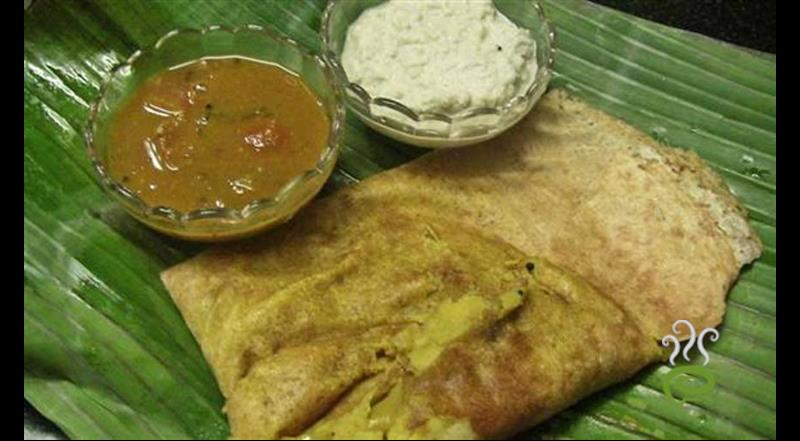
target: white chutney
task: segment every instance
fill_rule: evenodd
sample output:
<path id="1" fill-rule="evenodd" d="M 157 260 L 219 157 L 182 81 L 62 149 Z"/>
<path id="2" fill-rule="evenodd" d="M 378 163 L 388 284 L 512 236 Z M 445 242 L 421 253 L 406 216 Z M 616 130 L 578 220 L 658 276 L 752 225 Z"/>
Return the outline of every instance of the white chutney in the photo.
<path id="1" fill-rule="evenodd" d="M 454 114 L 462 110 L 480 107 L 499 107 L 518 95 L 523 95 L 534 79 L 536 72 L 535 42 L 527 30 L 517 26 L 495 8 L 491 0 L 390 0 L 382 4 L 364 11 L 348 30 L 341 59 L 349 80 L 360 85 L 373 97 L 391 98 L 418 112 L 431 112 Z"/>

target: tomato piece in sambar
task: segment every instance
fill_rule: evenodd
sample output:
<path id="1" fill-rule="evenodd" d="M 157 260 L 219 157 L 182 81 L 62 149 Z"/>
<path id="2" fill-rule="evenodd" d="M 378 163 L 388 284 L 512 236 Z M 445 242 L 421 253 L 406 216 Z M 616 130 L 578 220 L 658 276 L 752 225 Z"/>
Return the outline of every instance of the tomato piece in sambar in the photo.
<path id="1" fill-rule="evenodd" d="M 292 178 L 315 167 L 328 141 L 330 124 L 322 104 L 299 77 L 279 66 L 239 57 L 203 59 L 180 65 L 157 74 L 140 85 L 112 119 L 107 136 L 109 142 L 108 169 L 112 179 L 125 185 L 151 206 L 165 206 L 184 212 L 203 208 L 228 207 L 240 209 L 253 200 L 274 196 Z"/>

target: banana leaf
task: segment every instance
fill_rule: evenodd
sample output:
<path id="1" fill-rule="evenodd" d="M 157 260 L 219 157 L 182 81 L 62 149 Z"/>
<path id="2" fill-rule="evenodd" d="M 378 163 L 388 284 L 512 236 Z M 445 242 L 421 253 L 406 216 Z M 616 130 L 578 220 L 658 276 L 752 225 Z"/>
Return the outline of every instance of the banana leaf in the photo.
<path id="1" fill-rule="evenodd" d="M 24 397 L 71 438 L 187 438 L 210 439 L 228 435 L 221 394 L 196 344 L 158 278 L 159 271 L 190 256 L 203 247 L 164 238 L 135 222 L 106 197 L 94 181 L 81 136 L 90 102 L 97 96 L 102 77 L 126 56 L 176 27 L 216 24 L 265 23 L 316 51 L 323 0 L 163 0 L 139 1 L 97 0 L 38 0 L 24 12 Z M 557 27 L 559 52 L 552 87 L 561 87 L 671 145 L 695 150 L 718 171 L 750 211 L 751 221 L 766 244 L 763 257 L 745 270 L 730 295 L 720 340 L 711 344 L 708 367 L 717 382 L 711 391 L 700 397 L 678 400 L 667 397 L 661 387 L 673 369 L 665 365 L 653 367 L 632 380 L 587 399 L 520 438 L 774 438 L 776 434 L 776 226 L 776 61 L 773 57 L 639 19 L 580 0 L 544 0 L 545 10 Z M 343 153 L 327 192 L 422 155 L 425 151 L 398 144 L 372 132 L 350 116 Z M 687 374 L 687 385 L 702 380 Z"/>

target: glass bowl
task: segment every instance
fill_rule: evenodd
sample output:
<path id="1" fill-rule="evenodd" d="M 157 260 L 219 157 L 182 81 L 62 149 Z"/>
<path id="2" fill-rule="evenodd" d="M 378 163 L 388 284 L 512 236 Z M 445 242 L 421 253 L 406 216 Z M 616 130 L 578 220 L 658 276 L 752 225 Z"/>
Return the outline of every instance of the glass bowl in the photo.
<path id="1" fill-rule="evenodd" d="M 398 141 L 422 147 L 435 148 L 448 148 L 470 145 L 495 137 L 512 126 L 528 113 L 545 91 L 552 73 L 555 53 L 555 31 L 545 16 L 541 4 L 532 0 L 493 0 L 495 7 L 519 27 L 528 30 L 536 43 L 536 60 L 538 67 L 534 80 L 524 93 L 513 98 L 502 106 L 490 108 L 469 108 L 455 114 L 416 112 L 398 101 L 384 97 L 374 97 L 360 85 L 349 81 L 340 59 L 343 50 L 348 28 L 364 10 L 382 4 L 387 0 L 329 0 L 322 18 L 321 33 L 323 44 L 323 57 L 333 68 L 337 81 L 344 85 L 346 99 L 350 109 L 367 125 L 377 131 Z"/>
<path id="2" fill-rule="evenodd" d="M 160 38 L 151 48 L 135 52 L 126 62 L 114 68 L 101 88 L 100 97 L 92 104 L 85 137 L 89 155 L 101 185 L 115 199 L 134 217 L 149 226 L 168 235 L 191 240 L 212 241 L 242 238 L 288 220 L 319 191 L 331 173 L 336 162 L 343 133 L 345 110 L 341 90 L 336 83 L 333 69 L 325 60 L 306 51 L 292 40 L 257 25 L 247 25 L 233 28 L 214 26 L 198 29 L 181 29 L 172 31 Z M 105 132 L 115 112 L 142 81 L 165 69 L 205 57 L 235 55 L 250 58 L 279 65 L 301 77 L 322 104 L 330 122 L 329 137 L 315 167 L 293 177 L 272 197 L 253 200 L 241 209 L 227 208 L 207 208 L 184 212 L 166 206 L 149 206 L 129 188 L 111 178 L 106 166 L 110 146 L 106 141 Z"/>

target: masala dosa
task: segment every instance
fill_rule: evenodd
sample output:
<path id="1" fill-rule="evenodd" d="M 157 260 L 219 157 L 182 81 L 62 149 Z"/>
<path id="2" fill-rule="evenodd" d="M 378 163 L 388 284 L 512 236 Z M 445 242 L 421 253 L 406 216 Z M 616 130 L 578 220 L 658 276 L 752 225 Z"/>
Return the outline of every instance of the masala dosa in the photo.
<path id="1" fill-rule="evenodd" d="M 334 437 L 348 437 L 341 428 L 357 430 L 377 405 L 383 421 L 360 436 L 493 438 L 509 435 L 538 422 L 596 390 L 627 378 L 662 355 L 655 340 L 668 333 L 675 319 L 689 320 L 698 328 L 718 325 L 724 313 L 724 297 L 742 265 L 758 257 L 762 245 L 746 220 L 746 215 L 720 178 L 692 153 L 665 147 L 627 125 L 559 92 L 550 92 L 527 118 L 500 138 L 475 147 L 436 152 L 311 204 L 287 225 L 245 244 L 215 248 L 166 271 L 162 277 L 220 382 L 234 438 L 275 438 L 334 432 Z M 438 346 L 430 364 L 418 370 L 409 362 L 415 345 L 403 344 L 397 337 L 429 323 L 451 323 L 433 312 L 441 306 L 478 297 L 483 299 L 477 313 L 452 314 L 468 327 Z M 519 269 L 529 256 L 538 256 L 532 277 Z M 520 304 L 509 303 L 508 293 L 526 292 Z M 393 402 L 388 418 L 380 402 Z"/>
<path id="2" fill-rule="evenodd" d="M 304 436 L 314 439 L 466 439 L 505 436 L 531 426 L 594 391 L 626 378 L 664 354 L 625 311 L 577 276 L 539 259 L 529 258 L 510 245 L 461 224 L 404 215 L 392 209 L 330 213 L 323 202 L 295 222 L 256 243 L 214 250 L 164 273 L 164 280 L 215 372 L 224 395 L 233 438 L 258 439 Z"/>

